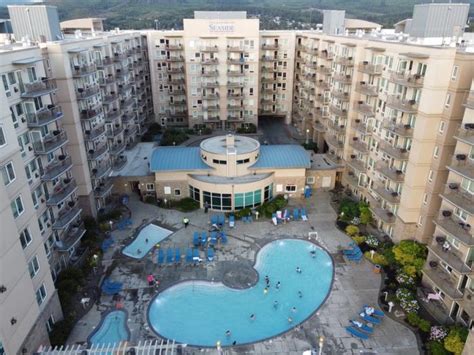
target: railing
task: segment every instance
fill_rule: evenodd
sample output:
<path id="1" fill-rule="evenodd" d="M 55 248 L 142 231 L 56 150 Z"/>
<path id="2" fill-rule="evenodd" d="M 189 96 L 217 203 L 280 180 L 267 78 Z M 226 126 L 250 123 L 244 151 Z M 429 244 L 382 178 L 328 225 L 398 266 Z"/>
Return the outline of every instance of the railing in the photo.
<path id="1" fill-rule="evenodd" d="M 67 183 L 65 183 L 60 186 L 56 185 L 54 189 L 54 191 L 50 196 L 46 203 L 49 206 L 54 206 L 59 204 L 65 200 L 77 190 L 77 185 L 75 180 L 67 179 L 70 181 Z"/>
<path id="2" fill-rule="evenodd" d="M 409 99 L 403 99 L 396 95 L 390 95 L 387 99 L 387 106 L 399 110 L 403 112 L 411 113 L 415 113 L 417 111 L 418 105 L 417 101 L 412 99 L 408 100 Z"/>
<path id="3" fill-rule="evenodd" d="M 374 117 L 375 115 L 375 113 L 373 108 L 371 105 L 364 102 L 356 102 L 354 106 L 354 110 L 368 117 Z"/>
<path id="4" fill-rule="evenodd" d="M 218 52 L 218 50 L 219 50 L 217 45 L 213 45 L 215 46 L 205 46 L 200 48 L 200 51 L 203 52 Z"/>
<path id="5" fill-rule="evenodd" d="M 474 215 L 474 195 L 470 193 L 464 189 L 457 183 L 450 183 L 445 186 L 444 192 L 442 193 L 442 197 L 449 201 L 453 204 Z"/>
<path id="6" fill-rule="evenodd" d="M 87 130 L 84 131 L 84 136 L 85 140 L 91 141 L 96 139 L 103 135 L 105 132 L 105 125 L 100 125 L 102 126 L 97 126 L 91 129 Z"/>
<path id="7" fill-rule="evenodd" d="M 423 85 L 424 77 L 419 74 L 414 74 L 407 72 L 390 71 L 390 80 L 393 82 L 410 87 L 422 87 Z"/>
<path id="8" fill-rule="evenodd" d="M 217 65 L 219 62 L 220 61 L 216 58 L 212 58 L 214 59 L 207 59 L 201 60 L 201 65 Z"/>
<path id="9" fill-rule="evenodd" d="M 113 184 L 111 180 L 106 180 L 108 181 L 102 182 L 94 189 L 94 194 L 96 198 L 103 198 L 107 195 L 109 194 L 113 187 Z"/>
<path id="10" fill-rule="evenodd" d="M 382 151 L 395 158 L 399 160 L 408 160 L 409 155 L 409 151 L 405 148 L 401 147 L 394 147 L 391 143 L 387 142 L 380 142 L 379 146 Z"/>
<path id="11" fill-rule="evenodd" d="M 26 113 L 27 127 L 40 127 L 46 125 L 59 119 L 64 116 L 62 110 L 60 106 L 53 106 L 55 107 L 44 108 L 34 113 Z"/>
<path id="12" fill-rule="evenodd" d="M 335 63 L 338 64 L 348 66 L 352 66 L 354 65 L 354 61 L 352 57 L 338 57 L 335 59 Z"/>
<path id="13" fill-rule="evenodd" d="M 377 171 L 391 180 L 398 183 L 404 181 L 405 175 L 402 170 L 397 169 L 393 167 L 390 167 L 387 163 L 381 162 L 377 162 L 375 165 L 375 170 Z"/>
<path id="14" fill-rule="evenodd" d="M 464 142 L 469 144 L 474 145 L 474 123 L 465 123 L 461 125 L 460 125 L 457 130 L 454 137 Z"/>
<path id="15" fill-rule="evenodd" d="M 78 77 L 95 73 L 97 70 L 97 66 L 94 64 L 83 64 L 85 65 L 75 66 L 72 69 L 72 73 L 73 77 Z"/>
<path id="16" fill-rule="evenodd" d="M 21 94 L 21 97 L 27 98 L 36 97 L 48 94 L 56 90 L 57 90 L 56 81 L 52 79 L 45 78 L 31 83 L 24 83 L 25 92 Z"/>
<path id="17" fill-rule="evenodd" d="M 382 186 L 378 186 L 373 189 L 373 191 L 383 199 L 388 202 L 392 204 L 396 204 L 400 203 L 400 194 L 397 192 L 392 190 L 388 190 L 384 187 Z"/>
<path id="18" fill-rule="evenodd" d="M 111 110 L 106 112 L 105 115 L 105 121 L 108 123 L 110 123 L 122 116 L 122 114 L 121 110 L 117 109 L 113 109 Z"/>
<path id="19" fill-rule="evenodd" d="M 347 110 L 334 105 L 330 105 L 330 112 L 340 117 L 347 117 Z"/>
<path id="20" fill-rule="evenodd" d="M 103 177 L 108 174 L 111 170 L 111 168 L 110 164 L 106 163 L 107 164 L 99 164 L 95 166 L 95 167 L 91 169 L 91 174 L 94 179 L 99 179 Z"/>
<path id="21" fill-rule="evenodd" d="M 98 147 L 97 147 L 94 149 L 90 149 L 88 152 L 88 159 L 91 160 L 95 160 L 104 155 L 108 150 L 108 148 L 106 144 L 103 145 Z"/>
<path id="22" fill-rule="evenodd" d="M 82 210 L 78 207 L 74 206 L 74 203 L 71 208 L 71 206 L 64 207 L 60 212 L 59 212 L 57 217 L 55 218 L 55 222 L 52 227 L 54 230 L 58 230 L 67 229 L 67 228 L 80 214 Z"/>
<path id="23" fill-rule="evenodd" d="M 76 95 L 79 100 L 84 100 L 89 98 L 100 93 L 100 89 L 99 86 L 91 86 L 93 87 L 83 88 L 77 88 L 76 91 Z"/>
<path id="24" fill-rule="evenodd" d="M 58 159 L 57 161 L 53 161 L 46 166 L 43 170 L 41 177 L 42 181 L 50 181 L 55 179 L 71 168 L 72 168 L 72 161 L 70 156 L 59 156 L 63 159 Z"/>
<path id="25" fill-rule="evenodd" d="M 376 96 L 378 95 L 377 88 L 375 85 L 363 84 L 361 83 L 356 86 L 356 91 L 362 94 L 369 96 Z"/>
<path id="26" fill-rule="evenodd" d="M 34 151 L 39 154 L 46 154 L 50 153 L 55 150 L 67 143 L 68 139 L 66 133 L 63 131 L 58 130 L 53 132 L 53 134 L 46 136 L 40 141 L 34 142 L 33 145 Z"/>
<path id="27" fill-rule="evenodd" d="M 387 122 L 385 123 L 384 124 L 384 128 L 402 137 L 409 137 L 413 136 L 413 128 L 411 125 L 407 124 L 397 123 L 391 122 Z"/>
<path id="28" fill-rule="evenodd" d="M 383 66 L 379 64 L 371 64 L 367 62 L 364 62 L 360 64 L 358 68 L 360 72 L 373 75 L 381 75 L 383 70 Z"/>
<path id="29" fill-rule="evenodd" d="M 333 78 L 335 82 L 339 82 L 344 84 L 348 84 L 352 83 L 352 76 L 347 74 L 342 73 L 341 75 L 340 73 L 334 75 Z"/>
<path id="30" fill-rule="evenodd" d="M 86 231 L 85 227 L 83 222 L 81 222 L 76 225 L 70 227 L 66 233 L 64 237 L 62 237 L 58 242 L 57 240 L 55 244 L 58 250 L 64 252 L 68 251 L 76 245 L 81 239 L 84 235 Z"/>

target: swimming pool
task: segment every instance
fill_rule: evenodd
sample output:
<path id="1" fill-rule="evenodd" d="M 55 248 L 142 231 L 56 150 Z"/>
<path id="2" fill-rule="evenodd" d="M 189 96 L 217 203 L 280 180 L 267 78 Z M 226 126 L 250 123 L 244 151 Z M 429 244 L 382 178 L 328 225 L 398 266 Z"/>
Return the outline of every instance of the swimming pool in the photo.
<path id="1" fill-rule="evenodd" d="M 128 341 L 130 337 L 130 333 L 127 326 L 127 313 L 122 310 L 116 310 L 109 313 L 104 317 L 99 325 L 89 338 L 90 345 L 100 345 L 117 344 L 123 341 Z"/>
<path id="2" fill-rule="evenodd" d="M 122 250 L 123 254 L 132 258 L 141 259 L 146 256 L 151 249 L 158 243 L 159 243 L 174 232 L 158 226 L 154 224 L 149 224 L 140 230 L 138 234 L 133 241 Z"/>
<path id="3" fill-rule="evenodd" d="M 148 318 L 151 328 L 161 336 L 182 343 L 198 346 L 215 346 L 218 340 L 222 346 L 232 345 L 234 341 L 238 345 L 251 343 L 273 337 L 287 331 L 305 320 L 315 312 L 325 300 L 331 290 L 334 270 L 332 259 L 326 251 L 307 241 L 292 239 L 286 239 L 269 243 L 260 250 L 257 256 L 255 268 L 259 274 L 259 280 L 256 285 L 243 290 L 231 289 L 222 284 L 203 281 L 193 281 L 180 283 L 165 290 L 153 299 L 148 310 Z M 269 275 L 270 285 L 266 293 L 265 275 Z M 275 286 L 280 280 L 280 288 Z M 299 266 L 301 273 L 295 271 Z M 230 336 L 225 333 L 230 330 Z"/>

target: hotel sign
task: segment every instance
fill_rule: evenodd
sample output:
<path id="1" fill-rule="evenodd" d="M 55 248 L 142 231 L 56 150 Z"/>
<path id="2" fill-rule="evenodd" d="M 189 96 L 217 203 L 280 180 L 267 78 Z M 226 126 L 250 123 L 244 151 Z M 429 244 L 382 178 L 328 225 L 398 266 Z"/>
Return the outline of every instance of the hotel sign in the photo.
<path id="1" fill-rule="evenodd" d="M 230 23 L 210 23 L 209 26 L 209 31 L 213 33 L 230 33 L 234 32 L 234 24 Z"/>

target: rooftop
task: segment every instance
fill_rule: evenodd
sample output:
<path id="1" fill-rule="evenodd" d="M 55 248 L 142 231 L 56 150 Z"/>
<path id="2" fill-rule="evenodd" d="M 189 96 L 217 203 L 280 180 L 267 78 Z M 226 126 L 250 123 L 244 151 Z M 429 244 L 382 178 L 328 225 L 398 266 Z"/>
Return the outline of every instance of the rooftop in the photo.
<path id="1" fill-rule="evenodd" d="M 200 154 L 200 147 L 176 147 L 159 147 L 155 148 L 151 156 L 150 169 L 152 172 L 169 171 L 178 171 L 201 170 L 210 170 L 211 168 L 202 161 Z"/>
<path id="2" fill-rule="evenodd" d="M 295 145 L 290 144 L 286 145 L 265 145 L 260 148 L 260 155 L 256 163 L 250 168 L 253 169 L 278 168 L 282 169 L 303 168 L 310 168 L 311 166 L 310 156 L 306 150 L 300 145 Z"/>
<path id="3" fill-rule="evenodd" d="M 153 151 L 155 147 L 155 143 L 138 143 L 133 149 L 124 151 L 123 154 L 127 159 L 127 163 L 121 170 L 112 172 L 111 176 L 145 176 L 150 174 L 150 162 Z"/>
<path id="4" fill-rule="evenodd" d="M 337 168 L 341 166 L 334 164 L 331 160 L 327 159 L 325 154 L 316 154 L 311 151 L 307 151 L 310 156 L 311 162 L 311 169 L 314 170 L 331 170 Z"/>
<path id="5" fill-rule="evenodd" d="M 243 136 L 235 136 L 230 135 L 226 136 L 220 136 L 209 138 L 205 140 L 201 143 L 200 148 L 207 152 L 217 154 L 225 154 L 229 153 L 240 154 L 246 154 L 257 150 L 260 146 L 259 142 L 255 139 Z"/>

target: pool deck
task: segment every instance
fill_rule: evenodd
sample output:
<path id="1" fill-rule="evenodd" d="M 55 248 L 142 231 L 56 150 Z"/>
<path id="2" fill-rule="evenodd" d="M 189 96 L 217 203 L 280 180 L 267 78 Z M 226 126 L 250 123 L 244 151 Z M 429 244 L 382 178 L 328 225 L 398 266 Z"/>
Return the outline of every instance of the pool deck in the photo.
<path id="1" fill-rule="evenodd" d="M 185 214 L 176 211 L 165 210 L 131 199 L 130 206 L 134 223 L 129 230 L 113 232 L 116 243 L 104 256 L 103 263 L 112 279 L 124 283 L 124 289 L 121 293 L 125 299 L 123 303 L 129 314 L 128 325 L 131 332 L 131 343 L 158 338 L 148 326 L 146 314 L 149 302 L 156 293 L 155 289 L 148 287 L 145 276 L 152 273 L 161 281 L 158 291 L 180 281 L 198 279 L 218 281 L 237 287 L 254 283 L 256 275 L 252 268 L 255 253 L 267 242 L 287 237 L 307 239 L 310 232 L 318 232 L 320 244 L 332 254 L 335 262 L 335 278 L 332 291 L 327 300 L 311 318 L 298 327 L 281 336 L 251 345 L 226 348 L 220 354 L 302 354 L 304 350 L 317 349 L 320 336 L 324 336 L 323 354 L 419 354 L 416 337 L 409 329 L 387 317 L 376 328 L 369 340 L 362 341 L 348 335 L 345 329 L 349 319 L 356 318 L 363 304 L 376 304 L 381 276 L 372 272 L 372 265 L 364 260 L 359 264 L 347 263 L 337 250 L 348 245 L 350 239 L 335 227 L 336 214 L 329 203 L 330 194 L 318 193 L 309 201 L 294 201 L 294 205 L 301 206 L 306 205 L 310 222 L 301 221 L 275 226 L 267 220 L 244 224 L 238 220 L 234 229 L 224 228 L 230 240 L 227 244 L 218 246 L 215 262 L 204 262 L 197 267 L 183 265 L 159 267 L 149 256 L 141 260 L 131 260 L 119 252 L 140 225 L 155 220 L 166 228 L 170 227 L 177 232 L 162 243 L 162 248 L 179 247 L 184 251 L 191 245 L 193 232 L 207 230 L 209 217 L 201 211 Z M 76 325 L 68 340 L 69 344 L 86 342 L 89 335 L 100 322 L 101 314 L 113 307 L 112 296 L 101 295 L 100 304 L 94 306 Z M 182 349 L 182 354 L 218 354 L 217 349 L 201 349 L 188 347 Z M 190 225 L 185 229 L 181 222 L 184 214 L 190 219 Z M 201 258 L 205 259 L 202 251 Z"/>

